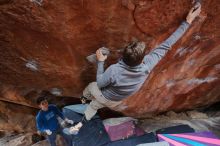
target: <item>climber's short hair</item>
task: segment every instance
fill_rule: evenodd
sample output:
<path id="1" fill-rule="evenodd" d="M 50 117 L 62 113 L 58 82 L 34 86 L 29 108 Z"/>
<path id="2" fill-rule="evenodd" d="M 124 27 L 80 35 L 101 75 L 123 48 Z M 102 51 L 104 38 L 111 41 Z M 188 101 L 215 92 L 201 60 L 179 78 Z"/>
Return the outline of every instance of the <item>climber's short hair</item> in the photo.
<path id="1" fill-rule="evenodd" d="M 133 42 L 129 44 L 129 45 L 124 48 L 122 59 L 126 65 L 131 66 L 131 67 L 136 66 L 140 64 L 141 64 L 142 61 L 144 57 L 145 53 L 145 43 L 143 42 L 139 42 L 135 41 L 137 42 Z"/>
<path id="2" fill-rule="evenodd" d="M 36 101 L 39 106 L 43 100 L 44 101 L 48 99 L 44 96 L 40 96 L 36 99 L 38 100 Z"/>
<path id="3" fill-rule="evenodd" d="M 37 104 L 40 105 L 42 101 L 47 100 L 48 96 L 48 92 L 50 91 L 42 91 L 38 97 L 36 101 Z"/>

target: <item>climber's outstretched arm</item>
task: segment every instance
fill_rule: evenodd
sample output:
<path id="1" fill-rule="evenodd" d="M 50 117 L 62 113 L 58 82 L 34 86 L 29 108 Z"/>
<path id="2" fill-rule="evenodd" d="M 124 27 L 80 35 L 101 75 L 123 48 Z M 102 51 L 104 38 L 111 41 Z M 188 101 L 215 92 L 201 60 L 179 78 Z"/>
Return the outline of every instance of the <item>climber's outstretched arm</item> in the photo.
<path id="1" fill-rule="evenodd" d="M 189 12 L 187 18 L 186 16 L 186 21 L 182 22 L 182 23 L 177 29 L 169 38 L 159 45 L 160 46 L 154 49 L 148 54 L 144 57 L 144 64 L 146 64 L 147 70 L 149 73 L 157 64 L 166 54 L 175 43 L 181 38 L 188 28 L 189 26 L 195 18 L 199 15 L 201 11 L 201 7 L 200 3 L 197 3 Z"/>

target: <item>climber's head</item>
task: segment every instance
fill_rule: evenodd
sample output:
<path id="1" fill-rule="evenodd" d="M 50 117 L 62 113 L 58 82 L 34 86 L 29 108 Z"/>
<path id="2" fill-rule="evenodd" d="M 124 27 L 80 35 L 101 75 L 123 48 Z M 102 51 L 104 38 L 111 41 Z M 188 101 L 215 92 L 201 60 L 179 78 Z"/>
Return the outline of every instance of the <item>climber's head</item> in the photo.
<path id="1" fill-rule="evenodd" d="M 131 43 L 127 46 L 125 48 L 123 52 L 122 60 L 123 60 L 125 64 L 132 67 L 135 66 L 140 65 L 143 60 L 145 53 L 145 43 L 143 42 L 133 42 Z"/>
<path id="2" fill-rule="evenodd" d="M 37 99 L 37 103 L 41 110 L 46 111 L 48 110 L 48 103 L 46 95 L 41 93 L 39 97 Z"/>

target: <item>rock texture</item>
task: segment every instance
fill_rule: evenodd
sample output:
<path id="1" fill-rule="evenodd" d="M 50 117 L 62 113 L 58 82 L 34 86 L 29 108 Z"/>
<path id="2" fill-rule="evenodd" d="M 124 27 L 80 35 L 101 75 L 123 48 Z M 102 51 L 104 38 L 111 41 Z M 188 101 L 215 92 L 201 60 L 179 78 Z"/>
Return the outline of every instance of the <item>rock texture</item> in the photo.
<path id="1" fill-rule="evenodd" d="M 47 141 L 49 140 L 43 140 L 36 143 L 33 143 L 32 140 L 33 136 L 32 135 L 34 134 L 30 133 L 27 133 L 23 134 L 25 133 L 22 134 L 12 135 L 4 137 L 5 138 L 0 138 L 0 145 L 3 146 L 50 146 L 49 142 Z M 63 138 L 59 135 L 58 134 L 56 141 L 57 146 L 64 146 L 65 144 Z"/>
<path id="2" fill-rule="evenodd" d="M 212 131 L 216 136 L 220 137 L 220 127 L 219 123 L 220 121 L 219 112 L 212 112 L 216 114 L 216 115 L 212 117 L 205 113 L 201 113 L 197 111 L 189 111 L 185 112 L 177 113 L 173 112 L 169 112 L 165 114 L 156 116 L 149 118 L 147 118 L 140 122 L 140 126 L 147 132 L 154 132 L 155 130 L 173 126 L 185 124 L 190 126 L 191 127 L 197 132 L 206 131 Z"/>
<path id="3" fill-rule="evenodd" d="M 32 143 L 31 138 L 31 134 L 29 133 L 25 134 L 21 134 L 9 136 L 5 137 L 1 139 L 0 140 L 0 145 L 5 146 L 30 146 Z"/>
<path id="4" fill-rule="evenodd" d="M 0 100 L 17 103 L 27 106 L 35 107 L 34 100 L 41 90 L 48 90 L 57 95 L 77 97 L 81 95 L 84 87 L 90 82 L 95 80 L 95 67 L 86 61 L 85 57 L 93 52 L 100 47 L 105 46 L 111 48 L 112 54 L 108 60 L 107 65 L 115 62 L 120 55 L 117 50 L 124 47 L 135 38 L 147 42 L 149 51 L 160 43 L 172 33 L 184 19 L 192 4 L 192 0 L 177 1 L 169 0 L 87 0 L 61 0 L 57 1 L 45 0 L 0 0 Z M 220 33 L 220 4 L 219 0 L 207 0 L 202 2 L 202 12 L 200 16 L 192 25 L 189 30 L 184 36 L 173 48 L 163 60 L 158 64 L 149 77 L 142 88 L 138 93 L 124 101 L 122 107 L 122 112 L 131 116 L 142 117 L 148 114 L 157 113 L 171 110 L 180 111 L 208 105 L 220 101 Z"/>
<path id="5" fill-rule="evenodd" d="M 31 108 L 27 108 L 27 107 L 9 103 L 1 102 L 0 100 L 0 130 L 6 132 L 6 134 L 15 133 L 20 132 L 18 133 L 25 132 L 36 132 L 35 124 L 35 120 L 36 110 L 34 110 Z"/>

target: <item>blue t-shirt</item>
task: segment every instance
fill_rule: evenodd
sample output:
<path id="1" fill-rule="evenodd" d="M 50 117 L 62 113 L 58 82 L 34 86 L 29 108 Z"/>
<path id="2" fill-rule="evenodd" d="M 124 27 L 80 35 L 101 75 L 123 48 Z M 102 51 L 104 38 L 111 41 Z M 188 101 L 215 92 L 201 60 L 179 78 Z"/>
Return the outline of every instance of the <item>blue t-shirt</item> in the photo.
<path id="1" fill-rule="evenodd" d="M 64 119 L 64 116 L 62 112 L 60 112 L 60 110 L 54 105 L 49 105 L 47 111 L 40 110 L 37 115 L 36 118 L 36 122 L 38 131 L 44 132 L 46 130 L 56 131 L 60 126 L 57 119 L 57 116 L 62 117 L 60 118 Z"/>

